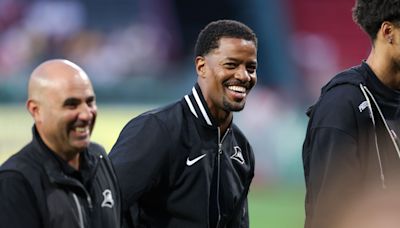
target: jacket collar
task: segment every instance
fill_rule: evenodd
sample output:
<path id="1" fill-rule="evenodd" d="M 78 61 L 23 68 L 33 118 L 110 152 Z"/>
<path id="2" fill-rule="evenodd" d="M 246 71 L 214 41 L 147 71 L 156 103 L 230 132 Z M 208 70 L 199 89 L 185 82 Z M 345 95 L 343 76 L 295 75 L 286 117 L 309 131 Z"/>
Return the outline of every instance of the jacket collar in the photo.
<path id="1" fill-rule="evenodd" d="M 193 87 L 190 94 L 184 96 L 184 98 L 188 107 L 193 115 L 194 116 L 200 121 L 204 124 L 209 126 L 212 127 L 217 127 L 216 121 L 214 119 L 211 114 L 207 104 L 205 100 L 199 85 L 196 83 Z"/>
<path id="2" fill-rule="evenodd" d="M 42 163 L 44 169 L 47 174 L 52 182 L 57 182 L 62 181 L 65 177 L 65 175 L 76 178 L 78 174 L 83 176 L 81 181 L 87 182 L 94 174 L 99 159 L 93 154 L 89 153 L 89 148 L 81 153 L 81 167 L 80 171 L 76 171 L 71 167 L 48 147 L 43 141 L 34 125 L 32 129 L 33 138 L 32 143 L 36 151 L 34 156 L 38 161 Z"/>

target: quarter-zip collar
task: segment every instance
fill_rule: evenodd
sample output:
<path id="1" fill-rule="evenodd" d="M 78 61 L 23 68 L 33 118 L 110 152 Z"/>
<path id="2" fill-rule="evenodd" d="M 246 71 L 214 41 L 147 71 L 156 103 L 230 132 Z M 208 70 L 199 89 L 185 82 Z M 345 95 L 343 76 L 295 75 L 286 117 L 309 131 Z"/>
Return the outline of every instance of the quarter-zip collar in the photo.
<path id="1" fill-rule="evenodd" d="M 217 128 L 218 126 L 217 122 L 216 121 L 211 114 L 211 113 L 206 102 L 199 85 L 196 83 L 193 87 L 190 94 L 184 96 L 184 99 L 193 116 L 194 116 L 204 125 Z M 228 128 L 231 128 L 230 127 L 232 123 L 233 119 L 232 117 L 231 123 L 230 123 Z"/>
<path id="2" fill-rule="evenodd" d="M 98 157 L 89 153 L 87 149 L 81 153 L 81 163 L 80 170 L 78 171 L 69 166 L 68 163 L 61 158 L 56 154 L 44 143 L 39 134 L 35 126 L 33 126 L 32 131 L 33 134 L 32 143 L 36 149 L 35 156 L 38 160 L 38 162 L 42 163 L 45 170 L 51 182 L 75 185 L 83 185 L 87 186 L 90 181 L 94 175 L 99 161 Z M 79 182 L 75 181 L 78 180 Z"/>

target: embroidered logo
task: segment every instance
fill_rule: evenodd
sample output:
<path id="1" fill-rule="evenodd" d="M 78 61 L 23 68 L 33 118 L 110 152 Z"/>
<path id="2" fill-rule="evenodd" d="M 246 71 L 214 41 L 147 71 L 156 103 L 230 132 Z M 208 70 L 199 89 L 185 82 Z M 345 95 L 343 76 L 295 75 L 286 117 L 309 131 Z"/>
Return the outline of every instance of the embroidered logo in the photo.
<path id="1" fill-rule="evenodd" d="M 363 101 L 358 107 L 360 112 L 361 112 L 366 108 L 368 107 L 368 102 L 367 101 Z"/>
<path id="2" fill-rule="evenodd" d="M 200 160 L 204 157 L 206 156 L 206 154 L 202 154 L 204 155 L 201 155 L 191 160 L 190 161 L 189 157 L 187 158 L 186 163 L 187 166 L 191 166 Z"/>
<path id="3" fill-rule="evenodd" d="M 102 193 L 104 197 L 103 202 L 102 201 L 101 207 L 107 207 L 112 208 L 114 204 L 114 200 L 113 199 L 111 190 L 107 189 Z"/>
<path id="4" fill-rule="evenodd" d="M 234 153 L 230 158 L 235 160 L 239 162 L 240 164 L 244 164 L 244 160 L 241 149 L 239 146 L 235 146 L 234 148 L 235 152 Z"/>

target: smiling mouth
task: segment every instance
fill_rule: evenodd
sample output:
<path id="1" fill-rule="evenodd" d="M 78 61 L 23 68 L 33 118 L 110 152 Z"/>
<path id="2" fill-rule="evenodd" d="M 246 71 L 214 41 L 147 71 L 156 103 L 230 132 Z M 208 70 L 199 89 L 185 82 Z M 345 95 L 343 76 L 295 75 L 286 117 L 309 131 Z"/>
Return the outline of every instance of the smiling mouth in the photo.
<path id="1" fill-rule="evenodd" d="M 84 133 L 87 129 L 86 127 L 76 127 L 75 130 L 80 133 Z"/>
<path id="2" fill-rule="evenodd" d="M 79 126 L 81 127 L 77 127 L 73 128 L 73 132 L 74 131 L 76 136 L 81 137 L 86 137 L 90 135 L 90 127 L 88 126 Z"/>
<path id="3" fill-rule="evenodd" d="M 246 88 L 242 86 L 228 86 L 228 89 L 234 92 L 243 93 L 247 92 L 246 91 Z"/>

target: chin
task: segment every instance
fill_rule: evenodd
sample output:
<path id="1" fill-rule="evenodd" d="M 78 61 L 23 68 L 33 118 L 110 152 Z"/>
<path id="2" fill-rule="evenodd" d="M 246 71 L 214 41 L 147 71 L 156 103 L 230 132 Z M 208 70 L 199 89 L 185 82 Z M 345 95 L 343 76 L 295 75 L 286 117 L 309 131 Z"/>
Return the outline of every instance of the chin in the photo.
<path id="1" fill-rule="evenodd" d="M 75 149 L 80 152 L 88 148 L 90 144 L 90 141 L 85 142 L 87 141 L 84 142 L 76 143 L 74 146 Z"/>
<path id="2" fill-rule="evenodd" d="M 226 110 L 232 112 L 238 112 L 243 110 L 244 109 L 244 105 L 233 105 L 226 107 Z"/>
<path id="3" fill-rule="evenodd" d="M 245 103 L 243 102 L 233 102 L 227 103 L 229 102 L 224 102 L 224 106 L 226 111 L 233 112 L 238 112 L 243 110 L 245 106 Z"/>
<path id="4" fill-rule="evenodd" d="M 245 106 L 245 99 L 243 99 L 239 101 L 231 101 L 223 100 L 223 105 L 226 111 L 233 112 L 238 112 L 243 110 Z"/>
<path id="5" fill-rule="evenodd" d="M 234 109 L 231 109 L 232 112 L 238 112 L 243 110 L 244 108 L 244 106 L 240 107 Z"/>

